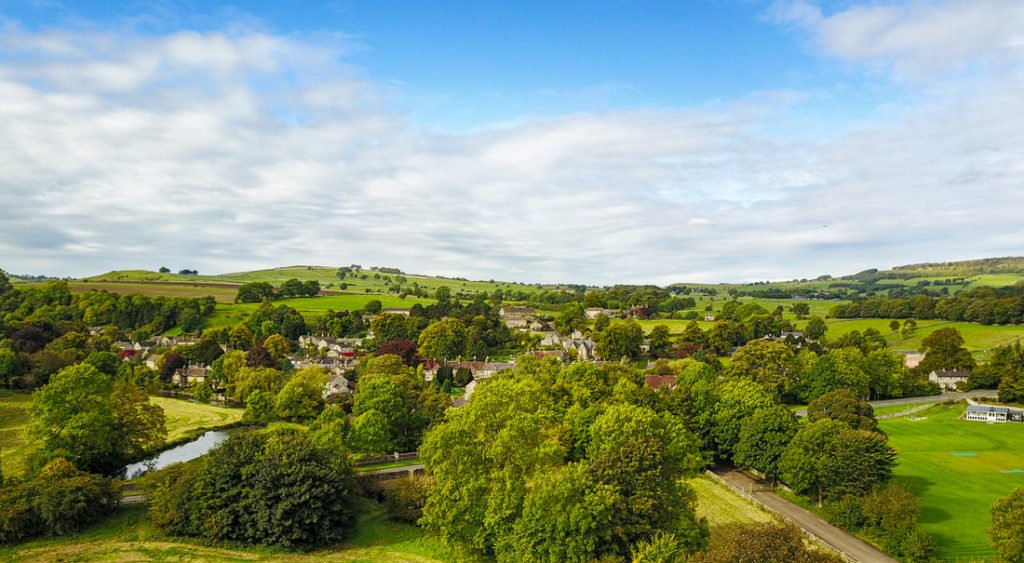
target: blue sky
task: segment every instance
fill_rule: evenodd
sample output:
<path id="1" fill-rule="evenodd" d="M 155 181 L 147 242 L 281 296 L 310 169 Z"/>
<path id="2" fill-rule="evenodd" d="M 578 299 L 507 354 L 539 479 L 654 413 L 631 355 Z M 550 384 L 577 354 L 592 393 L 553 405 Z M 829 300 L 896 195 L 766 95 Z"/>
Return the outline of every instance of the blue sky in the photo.
<path id="1" fill-rule="evenodd" d="M 1024 112 L 1024 34 L 1024 6 L 1013 0 L 627 2 L 76 2 L 0 0 L 0 267 L 13 272 L 85 275 L 115 268 L 173 266 L 211 273 L 298 263 L 389 265 L 416 272 L 531 281 L 615 282 L 746 281 L 838 274 L 905 263 L 1020 254 Z"/>

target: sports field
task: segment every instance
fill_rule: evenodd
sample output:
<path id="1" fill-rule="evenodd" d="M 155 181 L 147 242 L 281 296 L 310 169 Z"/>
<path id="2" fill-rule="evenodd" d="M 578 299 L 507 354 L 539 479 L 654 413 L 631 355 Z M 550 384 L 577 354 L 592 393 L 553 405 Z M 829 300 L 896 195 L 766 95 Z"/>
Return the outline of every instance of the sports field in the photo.
<path id="1" fill-rule="evenodd" d="M 990 524 L 989 509 L 996 499 L 1005 496 L 1014 488 L 1024 486 L 1024 423 L 991 424 L 958 420 L 966 408 L 962 405 L 935 406 L 907 417 L 880 421 L 880 427 L 890 436 L 890 442 L 898 451 L 898 465 L 894 473 L 897 480 L 910 488 L 921 499 L 923 528 L 937 541 L 939 556 L 948 560 L 958 558 L 983 560 L 993 555 L 986 531 Z"/>

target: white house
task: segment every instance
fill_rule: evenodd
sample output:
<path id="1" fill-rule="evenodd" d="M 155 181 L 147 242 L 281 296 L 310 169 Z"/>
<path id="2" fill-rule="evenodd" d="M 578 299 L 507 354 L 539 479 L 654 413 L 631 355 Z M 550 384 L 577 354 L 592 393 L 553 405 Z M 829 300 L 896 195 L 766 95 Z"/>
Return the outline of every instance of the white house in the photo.
<path id="1" fill-rule="evenodd" d="M 937 383 L 942 390 L 957 390 L 957 384 L 962 382 L 966 383 L 969 375 L 967 372 L 956 370 L 933 370 L 928 377 L 929 381 Z"/>

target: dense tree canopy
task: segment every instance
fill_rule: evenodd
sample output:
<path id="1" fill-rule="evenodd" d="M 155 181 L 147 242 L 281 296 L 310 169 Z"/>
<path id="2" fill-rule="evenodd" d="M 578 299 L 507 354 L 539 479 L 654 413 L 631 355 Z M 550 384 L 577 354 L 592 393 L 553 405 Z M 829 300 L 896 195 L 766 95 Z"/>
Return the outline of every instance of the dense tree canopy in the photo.
<path id="1" fill-rule="evenodd" d="M 703 463 L 694 438 L 678 418 L 660 406 L 659 396 L 643 391 L 628 368 L 599 368 L 584 363 L 560 369 L 557 363 L 522 357 L 515 373 L 498 376 L 480 384 L 471 401 L 428 432 L 420 454 L 435 482 L 427 499 L 422 524 L 447 542 L 494 554 L 500 562 L 533 559 L 579 561 L 628 556 L 633 546 L 662 532 L 675 533 L 687 554 L 703 545 L 707 529 L 694 517 L 694 494 L 679 478 L 694 473 Z"/>
<path id="2" fill-rule="evenodd" d="M 330 544 L 345 538 L 355 522 L 355 498 L 353 472 L 346 456 L 315 442 L 308 431 L 282 428 L 274 431 L 250 432 L 233 436 L 205 456 L 191 463 L 174 465 L 154 475 L 150 489 L 150 512 L 154 525 L 170 534 L 294 547 L 311 547 Z"/>

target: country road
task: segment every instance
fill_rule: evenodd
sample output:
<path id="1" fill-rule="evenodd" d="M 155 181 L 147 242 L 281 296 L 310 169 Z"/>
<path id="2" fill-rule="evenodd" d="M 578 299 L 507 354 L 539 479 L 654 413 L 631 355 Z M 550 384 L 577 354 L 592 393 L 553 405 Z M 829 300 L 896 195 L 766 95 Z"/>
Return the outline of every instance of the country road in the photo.
<path id="1" fill-rule="evenodd" d="M 752 496 L 771 511 L 783 517 L 838 551 L 842 552 L 851 560 L 867 563 L 898 563 L 895 559 L 888 556 L 869 544 L 830 524 L 811 512 L 781 497 L 769 489 L 769 484 L 757 480 L 737 470 L 716 467 L 713 472 L 734 487 Z"/>
<path id="2" fill-rule="evenodd" d="M 913 397 L 874 401 L 870 401 L 869 404 L 876 408 L 892 406 L 909 405 L 961 400 L 969 398 L 976 398 L 996 395 L 996 390 L 974 390 L 976 391 L 944 393 L 940 395 Z M 806 408 L 795 411 L 797 416 L 806 416 L 807 412 Z"/>

